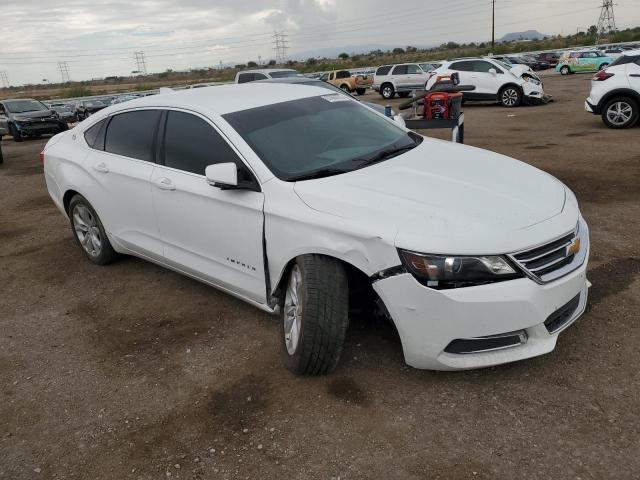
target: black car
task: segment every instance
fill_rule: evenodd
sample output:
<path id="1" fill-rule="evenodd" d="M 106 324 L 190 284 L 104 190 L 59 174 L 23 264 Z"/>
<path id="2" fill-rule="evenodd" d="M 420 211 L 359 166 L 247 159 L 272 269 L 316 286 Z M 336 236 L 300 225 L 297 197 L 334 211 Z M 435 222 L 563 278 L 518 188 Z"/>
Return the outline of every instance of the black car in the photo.
<path id="1" fill-rule="evenodd" d="M 76 109 L 75 111 L 79 122 L 87 118 L 91 115 L 102 109 L 107 107 L 108 105 L 99 100 L 83 100 L 76 103 Z"/>
<path id="2" fill-rule="evenodd" d="M 49 108 L 57 113 L 61 121 L 68 123 L 72 123 L 77 122 L 77 115 L 73 106 L 65 104 L 57 103 L 55 104 L 48 104 Z"/>
<path id="3" fill-rule="evenodd" d="M 560 56 L 558 52 L 545 52 L 539 54 L 535 56 L 536 60 L 540 62 L 544 62 L 548 63 L 549 67 L 554 67 L 558 64 Z"/>
<path id="4" fill-rule="evenodd" d="M 549 68 L 549 64 L 546 62 L 540 62 L 535 59 L 531 57 L 524 56 L 508 55 L 502 55 L 498 56 L 494 56 L 495 59 L 514 65 L 525 65 L 529 67 L 535 71 L 541 70 Z"/>
<path id="5" fill-rule="evenodd" d="M 66 122 L 61 121 L 57 113 L 49 108 L 41 102 L 33 99 L 10 99 L 0 101 L 0 135 L 11 134 L 14 140 L 18 142 L 22 141 L 24 137 L 35 137 L 45 134 L 58 133 L 68 129 Z"/>

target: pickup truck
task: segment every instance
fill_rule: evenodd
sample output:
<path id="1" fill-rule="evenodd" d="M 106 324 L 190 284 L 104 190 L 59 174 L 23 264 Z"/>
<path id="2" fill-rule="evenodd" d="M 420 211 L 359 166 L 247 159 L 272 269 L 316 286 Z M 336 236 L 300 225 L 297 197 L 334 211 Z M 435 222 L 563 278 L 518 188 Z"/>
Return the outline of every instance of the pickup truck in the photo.
<path id="1" fill-rule="evenodd" d="M 350 71 L 346 70 L 334 70 L 336 71 L 325 72 L 319 79 L 342 89 L 343 90 L 349 93 L 355 92 L 359 95 L 363 95 L 366 91 L 366 90 L 372 86 L 373 80 L 370 76 L 362 75 L 352 76 Z"/>

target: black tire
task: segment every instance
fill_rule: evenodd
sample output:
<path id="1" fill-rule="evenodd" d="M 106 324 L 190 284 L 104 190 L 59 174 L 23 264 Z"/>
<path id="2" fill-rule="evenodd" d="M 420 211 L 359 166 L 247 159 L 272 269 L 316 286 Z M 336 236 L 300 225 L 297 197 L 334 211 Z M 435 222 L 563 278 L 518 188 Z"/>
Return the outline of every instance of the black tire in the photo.
<path id="1" fill-rule="evenodd" d="M 102 223 L 99 217 L 89 202 L 82 195 L 75 195 L 69 203 L 68 214 L 73 235 L 77 244 L 82 250 L 90 261 L 98 265 L 107 265 L 117 259 L 119 255 L 113 248 L 109 241 Z M 92 219 L 95 220 L 95 227 L 98 231 L 100 244 L 99 250 L 94 254 L 90 253 L 83 245 L 82 239 L 79 236 L 78 230 L 80 227 L 80 222 L 76 216 L 80 216 L 80 209 L 87 209 Z"/>
<path id="2" fill-rule="evenodd" d="M 640 114 L 640 106 L 637 101 L 629 97 L 615 97 L 608 100 L 603 106 L 601 116 L 605 125 L 613 129 L 625 129 L 634 126 L 638 121 Z M 616 115 L 613 111 L 611 115 L 609 113 L 609 109 L 613 107 L 615 109 L 619 104 L 621 112 L 630 112 L 628 120 L 620 119 L 616 122 Z"/>
<path id="3" fill-rule="evenodd" d="M 342 84 L 341 86 L 340 84 L 340 89 L 348 93 L 352 92 L 351 91 L 350 88 L 348 84 Z"/>
<path id="4" fill-rule="evenodd" d="M 305 255 L 298 258 L 288 273 L 282 298 L 281 342 L 287 368 L 294 373 L 300 375 L 322 375 L 332 372 L 338 364 L 342 351 L 348 325 L 348 317 L 349 297 L 347 275 L 341 263 L 333 258 L 317 255 Z M 286 320 L 290 325 L 297 321 L 288 312 L 299 312 L 298 331 L 297 342 L 288 344 L 291 340 L 292 328 L 287 339 Z M 292 279 L 295 274 L 299 280 L 296 290 L 299 303 L 291 310 L 290 296 L 286 291 L 292 288 Z"/>
<path id="5" fill-rule="evenodd" d="M 62 132 L 69 130 L 69 128 L 68 124 L 64 122 L 60 122 L 60 127 L 59 131 Z"/>
<path id="6" fill-rule="evenodd" d="M 522 101 L 522 93 L 519 88 L 513 85 L 507 85 L 500 90 L 498 97 L 500 104 L 505 107 L 510 108 L 516 107 L 520 105 Z"/>
<path id="7" fill-rule="evenodd" d="M 398 96 L 402 98 L 407 98 L 411 93 L 412 92 L 400 92 L 399 91 Z"/>
<path id="8" fill-rule="evenodd" d="M 364 95 L 366 92 L 366 88 L 360 88 L 356 89 L 357 96 L 358 95 Z"/>
<path id="9" fill-rule="evenodd" d="M 393 99 L 395 96 L 395 90 L 392 84 L 388 83 L 386 83 L 380 86 L 380 93 L 382 97 L 388 100 Z"/>
<path id="10" fill-rule="evenodd" d="M 14 124 L 10 124 L 9 127 L 9 131 L 15 142 L 22 142 L 23 138 L 21 134 L 15 126 Z"/>
<path id="11" fill-rule="evenodd" d="M 600 65 L 599 70 L 600 71 L 606 69 L 609 65 L 608 63 L 604 63 Z"/>
<path id="12" fill-rule="evenodd" d="M 561 75 L 568 75 L 571 73 L 570 68 L 566 65 L 562 67 L 561 67 L 560 71 Z"/>

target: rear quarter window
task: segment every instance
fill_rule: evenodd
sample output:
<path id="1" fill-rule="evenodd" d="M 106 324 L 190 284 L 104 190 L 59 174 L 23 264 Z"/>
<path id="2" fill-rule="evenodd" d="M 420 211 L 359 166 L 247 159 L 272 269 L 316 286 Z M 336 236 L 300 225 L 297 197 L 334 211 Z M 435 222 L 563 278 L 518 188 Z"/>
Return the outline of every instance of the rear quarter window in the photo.
<path id="1" fill-rule="evenodd" d="M 378 68 L 375 74 L 378 75 L 387 75 L 391 69 L 393 67 L 389 66 L 383 66 Z"/>
<path id="2" fill-rule="evenodd" d="M 99 150 L 104 150 L 105 126 L 107 122 L 107 118 L 98 122 L 92 126 L 84 132 L 84 137 L 89 147 Z"/>
<path id="3" fill-rule="evenodd" d="M 153 161 L 152 155 L 154 138 L 157 125 L 161 112 L 158 110 L 140 110 L 117 114 L 112 117 L 106 130 L 105 144 L 104 148 L 107 152 L 145 161 Z"/>

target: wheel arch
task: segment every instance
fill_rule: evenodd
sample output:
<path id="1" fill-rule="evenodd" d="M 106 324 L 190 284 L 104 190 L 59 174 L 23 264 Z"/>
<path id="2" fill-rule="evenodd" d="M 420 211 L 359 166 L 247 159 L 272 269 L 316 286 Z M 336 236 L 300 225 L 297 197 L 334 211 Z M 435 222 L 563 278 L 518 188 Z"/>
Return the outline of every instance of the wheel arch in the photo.
<path id="1" fill-rule="evenodd" d="M 596 107 L 596 114 L 602 113 L 602 110 L 607 102 L 616 97 L 630 97 L 634 99 L 640 107 L 640 94 L 634 90 L 627 88 L 619 88 L 610 91 L 603 96 L 598 103 Z"/>

